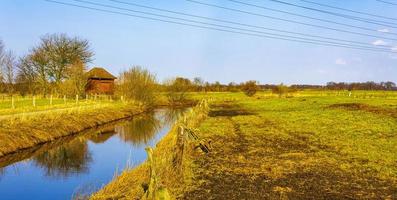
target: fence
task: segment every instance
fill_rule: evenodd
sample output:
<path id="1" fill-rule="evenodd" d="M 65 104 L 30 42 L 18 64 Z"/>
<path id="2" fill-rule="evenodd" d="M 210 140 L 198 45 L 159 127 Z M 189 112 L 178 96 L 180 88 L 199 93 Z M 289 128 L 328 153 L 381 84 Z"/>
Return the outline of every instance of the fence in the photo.
<path id="1" fill-rule="evenodd" d="M 208 153 L 210 149 L 206 142 L 199 137 L 197 128 L 202 121 L 208 116 L 209 108 L 208 101 L 204 100 L 193 108 L 177 121 L 173 128 L 175 130 L 176 138 L 173 151 L 169 152 L 171 155 L 165 154 L 172 159 L 165 159 L 155 156 L 152 149 L 149 146 L 146 150 L 148 155 L 149 172 L 150 176 L 149 185 L 143 198 L 141 199 L 152 200 L 162 199 L 167 200 L 172 198 L 167 188 L 160 184 L 161 174 L 169 178 L 171 177 L 169 173 L 167 175 L 166 169 L 171 169 L 173 172 L 183 176 L 183 158 L 187 150 L 190 150 L 191 145 L 187 145 L 192 143 L 196 146 L 200 147 L 204 152 Z M 167 160 L 172 162 L 160 162 L 160 160 Z"/>
<path id="2" fill-rule="evenodd" d="M 60 107 L 69 106 L 73 106 L 81 104 L 88 104 L 104 102 L 120 101 L 124 101 L 124 97 L 118 97 L 107 95 L 88 95 L 82 96 L 76 95 L 72 97 L 64 95 L 65 96 L 54 95 L 50 95 L 46 97 L 36 96 L 20 96 L 16 95 L 12 96 L 4 95 L 0 95 L 0 110 L 8 110 L 23 109 L 27 110 L 32 109 L 36 109 L 37 107 L 46 108 Z"/>

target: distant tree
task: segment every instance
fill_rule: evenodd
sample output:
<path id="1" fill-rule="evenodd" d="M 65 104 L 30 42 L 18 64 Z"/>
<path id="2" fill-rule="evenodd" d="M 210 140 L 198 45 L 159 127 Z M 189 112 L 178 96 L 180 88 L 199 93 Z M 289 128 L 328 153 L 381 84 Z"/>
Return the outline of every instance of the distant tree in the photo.
<path id="1" fill-rule="evenodd" d="M 187 99 L 187 95 L 189 91 L 192 87 L 192 84 L 190 80 L 185 78 L 179 77 L 172 79 L 166 81 L 165 83 L 167 90 L 167 95 L 168 101 L 172 104 L 177 104 L 185 102 Z"/>
<path id="2" fill-rule="evenodd" d="M 6 91 L 10 94 L 11 94 L 14 92 L 14 88 L 15 70 L 15 57 L 12 51 L 7 51 L 4 55 L 2 60 L 3 76 L 4 77 L 3 80 L 5 80 L 6 87 Z"/>
<path id="3" fill-rule="evenodd" d="M 86 68 L 85 64 L 82 61 L 78 60 L 75 63 L 68 67 L 68 69 L 66 73 L 67 75 L 67 79 L 61 84 L 61 88 L 64 94 L 67 94 L 72 96 L 76 95 L 80 95 L 83 96 L 85 91 L 85 88 L 87 84 Z"/>
<path id="4" fill-rule="evenodd" d="M 202 91 L 202 90 L 204 86 L 204 81 L 203 79 L 199 77 L 195 77 L 193 80 L 193 85 L 195 86 L 195 90 L 198 91 Z"/>
<path id="5" fill-rule="evenodd" d="M 52 83 L 53 81 L 56 85 L 60 85 L 62 81 L 66 79 L 68 75 L 69 67 L 73 66 L 73 64 L 77 62 L 81 62 L 85 64 L 91 61 L 94 54 L 90 49 L 89 41 L 75 37 L 70 37 L 65 34 L 50 34 L 42 37 L 40 43 L 37 47 L 32 50 L 32 58 L 37 66 L 43 69 L 38 70 L 42 79 L 45 72 L 46 76 L 49 76 L 44 79 L 49 78 Z"/>
<path id="6" fill-rule="evenodd" d="M 396 88 L 396 84 L 394 82 L 388 81 L 389 82 L 384 82 L 380 84 L 387 90 L 394 90 L 392 89 Z"/>
<path id="7" fill-rule="evenodd" d="M 272 92 L 275 94 L 279 95 L 279 97 L 281 97 L 289 92 L 289 88 L 283 84 L 281 84 L 277 86 L 272 89 Z"/>
<path id="8" fill-rule="evenodd" d="M 243 92 L 248 96 L 250 97 L 254 96 L 259 89 L 258 84 L 257 86 L 257 81 L 255 81 L 251 80 L 241 84 L 240 87 Z"/>
<path id="9" fill-rule="evenodd" d="M 0 93 L 3 92 L 4 88 L 4 80 L 5 82 L 4 77 L 4 71 L 3 66 L 4 60 L 5 48 L 3 43 L 1 39 L 0 42 Z"/>
<path id="10" fill-rule="evenodd" d="M 2 41 L 0 39 L 0 92 L 5 91 L 11 94 L 14 92 L 15 64 L 15 58 L 14 53 L 10 50 L 7 51 Z"/>
<path id="11" fill-rule="evenodd" d="M 36 94 L 36 89 L 37 81 L 36 83 L 37 78 L 37 74 L 33 66 L 31 59 L 27 56 L 22 56 L 24 57 L 19 58 L 17 65 L 16 76 L 16 85 L 18 88 L 19 93 L 24 96 L 24 95 L 29 94 Z"/>
<path id="12" fill-rule="evenodd" d="M 134 66 L 126 71 L 121 73 L 119 80 L 119 84 L 117 88 L 117 92 L 121 95 L 130 100 L 136 101 L 148 106 L 153 105 L 156 99 L 155 93 L 157 85 L 156 81 L 156 77 L 146 69 L 139 66 Z"/>
<path id="13" fill-rule="evenodd" d="M 235 82 L 230 82 L 227 87 L 227 90 L 230 92 L 238 92 L 239 91 L 238 86 Z"/>
<path id="14" fill-rule="evenodd" d="M 49 73 L 48 62 L 49 64 L 48 58 L 45 53 L 43 49 L 39 48 L 33 48 L 28 56 L 24 57 L 22 62 L 24 63 L 23 67 L 25 67 L 25 71 L 33 72 L 34 73 L 36 83 L 40 93 L 44 96 L 48 94 L 50 91 L 50 82 Z"/>

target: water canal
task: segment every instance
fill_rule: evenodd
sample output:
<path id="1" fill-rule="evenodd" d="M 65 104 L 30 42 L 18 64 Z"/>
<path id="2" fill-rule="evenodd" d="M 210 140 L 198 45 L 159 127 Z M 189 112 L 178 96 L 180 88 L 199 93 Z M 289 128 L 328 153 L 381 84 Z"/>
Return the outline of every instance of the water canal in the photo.
<path id="1" fill-rule="evenodd" d="M 154 145 L 168 132 L 178 116 L 184 110 L 175 110 L 161 109 L 147 114 L 135 117 L 132 119 L 111 124 L 70 137 L 60 139 L 54 142 L 48 143 L 34 148 L 28 149 L 22 152 L 0 158 L 0 191 L 1 199 L 13 200 L 36 199 L 71 199 L 73 195 L 90 193 L 98 189 L 110 181 L 117 173 L 121 171 L 127 166 L 133 166 L 142 163 L 146 158 L 145 147 Z"/>

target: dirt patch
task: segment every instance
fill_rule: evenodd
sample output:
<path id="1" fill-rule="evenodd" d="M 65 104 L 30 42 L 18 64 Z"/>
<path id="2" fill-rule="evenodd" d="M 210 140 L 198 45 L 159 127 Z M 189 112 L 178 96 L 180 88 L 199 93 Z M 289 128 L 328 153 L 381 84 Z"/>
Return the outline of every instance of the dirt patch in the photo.
<path id="1" fill-rule="evenodd" d="M 345 160 L 331 160 L 316 153 L 320 150 L 339 154 L 338 150 L 324 144 L 319 144 L 310 139 L 315 134 L 311 132 L 288 132 L 289 137 L 282 137 L 276 134 L 266 134 L 265 131 L 273 131 L 279 127 L 275 126 L 270 129 L 266 129 L 264 124 L 258 124 L 261 134 L 250 133 L 245 127 L 244 123 L 239 117 L 240 121 L 230 116 L 216 116 L 224 123 L 229 122 L 230 134 L 226 135 L 203 134 L 204 136 L 211 137 L 214 142 L 213 149 L 210 153 L 196 157 L 194 163 L 196 172 L 193 183 L 185 193 L 177 199 L 273 199 L 397 199 L 397 182 L 392 180 L 382 180 L 376 177 L 372 171 L 358 173 L 343 170 L 339 167 Z M 213 133 L 217 128 L 207 131 Z M 266 123 L 269 127 L 273 123 Z"/>
<path id="2" fill-rule="evenodd" d="M 394 118 L 397 118 L 397 109 L 393 108 L 384 108 L 376 106 L 366 105 L 368 104 L 356 103 L 342 103 L 340 104 L 333 104 L 329 106 L 329 108 L 334 109 L 342 109 L 354 111 L 363 111 L 381 115 L 390 116 Z"/>
<path id="3" fill-rule="evenodd" d="M 233 104 L 219 104 L 221 105 L 214 106 L 211 110 L 209 114 L 210 117 L 230 117 L 242 115 L 256 115 L 256 113 L 242 108 L 237 105 Z"/>

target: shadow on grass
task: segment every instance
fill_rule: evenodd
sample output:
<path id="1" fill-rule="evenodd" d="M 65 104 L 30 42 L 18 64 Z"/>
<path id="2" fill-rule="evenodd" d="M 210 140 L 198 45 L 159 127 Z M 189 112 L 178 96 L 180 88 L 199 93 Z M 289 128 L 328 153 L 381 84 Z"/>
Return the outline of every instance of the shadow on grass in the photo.
<path id="1" fill-rule="evenodd" d="M 333 104 L 329 106 L 328 107 L 332 109 L 343 109 L 353 111 L 362 111 L 380 115 L 389 116 L 395 118 L 397 118 L 397 109 L 390 108 L 386 108 L 375 106 L 370 105 L 361 103 L 342 103 L 338 104 Z"/>

